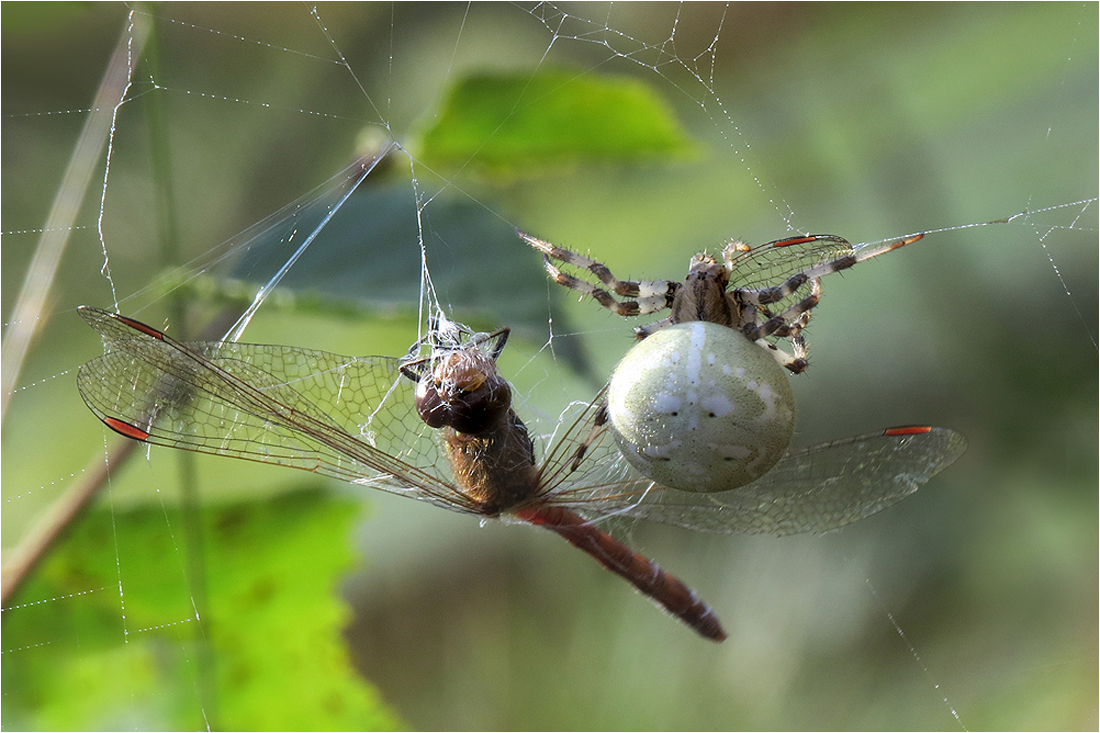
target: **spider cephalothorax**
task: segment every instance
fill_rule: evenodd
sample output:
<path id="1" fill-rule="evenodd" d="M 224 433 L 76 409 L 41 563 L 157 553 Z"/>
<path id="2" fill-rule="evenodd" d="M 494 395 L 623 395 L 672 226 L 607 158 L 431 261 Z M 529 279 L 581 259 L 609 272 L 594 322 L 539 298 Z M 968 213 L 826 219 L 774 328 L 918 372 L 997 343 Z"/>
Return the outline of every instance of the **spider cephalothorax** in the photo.
<path id="1" fill-rule="evenodd" d="M 883 244 L 854 246 L 841 237 L 830 235 L 809 235 L 779 240 L 754 247 L 733 239 L 722 249 L 721 260 L 703 252 L 692 257 L 685 281 L 619 281 L 603 263 L 517 231 L 521 238 L 544 255 L 544 266 L 556 282 L 591 297 L 619 316 L 645 315 L 668 309 L 670 314 L 654 323 L 634 329 L 639 340 L 666 326 L 693 321 L 706 321 L 733 328 L 772 353 L 790 372 L 801 373 L 808 365 L 804 338 L 801 334 L 821 296 L 820 278 L 869 258 L 920 239 L 922 234 Z M 554 261 L 591 272 L 604 287 L 600 287 L 562 270 Z M 791 346 L 790 354 L 776 346 L 777 339 L 787 339 Z"/>

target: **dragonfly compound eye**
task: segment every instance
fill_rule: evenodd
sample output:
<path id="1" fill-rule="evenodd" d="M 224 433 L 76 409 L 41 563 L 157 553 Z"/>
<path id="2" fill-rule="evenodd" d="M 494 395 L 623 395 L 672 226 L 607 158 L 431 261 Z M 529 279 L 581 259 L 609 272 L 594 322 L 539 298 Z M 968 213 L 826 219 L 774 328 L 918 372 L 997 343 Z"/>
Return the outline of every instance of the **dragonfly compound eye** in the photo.
<path id="1" fill-rule="evenodd" d="M 455 396 L 450 402 L 451 426 L 460 433 L 477 434 L 498 427 L 510 408 L 511 400 L 510 388 L 506 380 L 497 377 L 488 379 L 474 391 Z"/>
<path id="2" fill-rule="evenodd" d="M 439 393 L 438 386 L 430 376 L 421 379 L 417 384 L 415 395 L 415 407 L 420 418 L 431 428 L 438 429 L 450 423 L 450 412 L 449 405 L 443 401 Z"/>
<path id="3" fill-rule="evenodd" d="M 635 345 L 615 369 L 608 390 L 608 408 L 613 433 L 625 458 L 640 472 L 669 488 L 697 492 L 721 492 L 748 484 L 765 474 L 785 455 L 794 430 L 794 399 L 788 376 L 772 355 L 734 329 L 701 320 L 662 328 Z"/>

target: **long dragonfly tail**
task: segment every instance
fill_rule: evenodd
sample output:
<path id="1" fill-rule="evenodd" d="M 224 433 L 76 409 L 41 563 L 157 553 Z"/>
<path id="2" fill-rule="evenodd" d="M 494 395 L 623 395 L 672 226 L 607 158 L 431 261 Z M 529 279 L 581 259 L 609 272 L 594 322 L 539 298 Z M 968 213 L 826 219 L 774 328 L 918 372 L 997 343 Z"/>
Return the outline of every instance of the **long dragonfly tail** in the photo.
<path id="1" fill-rule="evenodd" d="M 640 592 L 703 636 L 714 641 L 723 641 L 727 636 L 716 614 L 686 585 L 651 561 L 630 549 L 576 514 L 564 508 L 549 506 L 536 506 L 521 509 L 514 513 L 517 518 L 532 524 L 544 527 L 560 535 L 577 548 L 591 555 L 606 568 L 627 580 Z"/>

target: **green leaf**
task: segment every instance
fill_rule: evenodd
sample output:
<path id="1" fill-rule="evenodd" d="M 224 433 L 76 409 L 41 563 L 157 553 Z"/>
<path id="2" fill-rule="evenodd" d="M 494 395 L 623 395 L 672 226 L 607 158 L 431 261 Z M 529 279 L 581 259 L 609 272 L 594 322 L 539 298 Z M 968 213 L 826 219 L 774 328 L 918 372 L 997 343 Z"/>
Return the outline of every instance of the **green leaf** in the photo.
<path id="1" fill-rule="evenodd" d="M 349 614 L 338 593 L 339 579 L 351 563 L 350 533 L 361 504 L 315 490 L 203 510 L 208 608 L 201 609 L 203 593 L 185 578 L 182 521 L 177 511 L 163 506 L 93 512 L 83 519 L 4 614 L 4 729 L 171 729 L 218 728 L 258 730 L 392 729 L 402 724 L 380 701 L 377 692 L 353 671 L 340 634 Z"/>
<path id="2" fill-rule="evenodd" d="M 630 162 L 651 158 L 684 157 L 696 148 L 667 105 L 650 86 L 632 77 L 561 70 L 542 70 L 535 73 L 503 73 L 470 75 L 459 80 L 447 94 L 441 110 L 419 141 L 420 157 L 433 168 L 469 165 L 492 172 L 537 174 L 544 170 L 589 163 Z"/>

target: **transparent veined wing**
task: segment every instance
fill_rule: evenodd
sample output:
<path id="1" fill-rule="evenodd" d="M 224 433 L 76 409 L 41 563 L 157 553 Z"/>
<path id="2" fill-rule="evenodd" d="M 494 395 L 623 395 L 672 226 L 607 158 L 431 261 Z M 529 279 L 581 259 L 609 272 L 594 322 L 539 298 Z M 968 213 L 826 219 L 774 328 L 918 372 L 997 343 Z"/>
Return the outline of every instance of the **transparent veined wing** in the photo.
<path id="1" fill-rule="evenodd" d="M 729 288 L 753 289 L 780 285 L 789 278 L 800 273 L 807 273 L 812 277 L 821 277 L 919 240 L 923 235 L 915 235 L 901 240 L 853 245 L 844 238 L 833 235 L 808 235 L 783 239 L 749 247 L 734 256 Z"/>
<path id="2" fill-rule="evenodd" d="M 958 432 L 942 427 L 917 428 L 896 428 L 825 443 L 789 453 L 772 470 L 754 482 L 730 491 L 711 494 L 691 494 L 666 489 L 654 493 L 631 512 L 632 516 L 708 532 L 721 533 L 764 533 L 782 535 L 833 530 L 881 511 L 913 493 L 965 452 L 966 441 Z"/>
<path id="3" fill-rule="evenodd" d="M 765 475 L 749 484 L 723 492 L 697 493 L 665 488 L 639 473 L 623 460 L 600 413 L 600 396 L 571 421 L 549 449 L 542 472 L 548 503 L 566 506 L 592 521 L 619 516 L 642 519 L 712 533 L 766 533 L 779 535 L 830 531 L 871 515 L 907 497 L 962 455 L 967 445 L 962 435 L 951 429 L 936 427 L 893 428 L 825 443 L 790 452 Z"/>
<path id="4" fill-rule="evenodd" d="M 387 357 L 348 357 L 319 351 L 289 347 L 218 342 L 179 342 L 137 321 L 85 306 L 79 314 L 103 336 L 108 353 L 82 366 L 77 379 L 79 391 L 89 408 L 113 430 L 148 443 L 296 468 L 430 502 L 456 511 L 473 511 L 473 504 L 453 488 L 453 477 L 439 445 L 438 436 L 417 417 L 413 405 L 414 384 L 400 375 L 398 359 Z"/>

